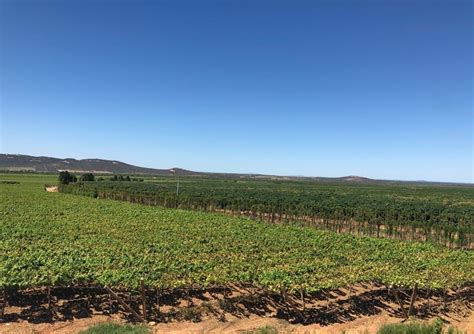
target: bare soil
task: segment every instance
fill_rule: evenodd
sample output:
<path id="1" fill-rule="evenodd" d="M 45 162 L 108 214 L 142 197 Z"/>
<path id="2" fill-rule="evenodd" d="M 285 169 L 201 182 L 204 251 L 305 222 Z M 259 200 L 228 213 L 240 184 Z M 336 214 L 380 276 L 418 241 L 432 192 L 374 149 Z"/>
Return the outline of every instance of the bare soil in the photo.
<path id="1" fill-rule="evenodd" d="M 348 333 L 374 333 L 382 324 L 404 321 L 403 313 L 394 296 L 393 291 L 384 286 L 367 284 L 309 295 L 305 295 L 303 301 L 300 294 L 290 295 L 285 299 L 282 295 L 251 287 L 221 287 L 209 289 L 165 290 L 159 291 L 150 289 L 146 291 L 148 322 L 154 333 L 247 333 L 259 328 L 267 326 L 277 329 L 279 333 L 340 333 L 344 330 Z M 93 325 L 103 322 L 137 322 L 136 318 L 126 310 L 101 287 L 56 287 L 51 289 L 49 302 L 46 288 L 20 291 L 7 291 L 8 302 L 3 319 L 0 323 L 0 333 L 78 333 Z M 422 321 L 429 321 L 437 317 L 441 318 L 447 323 L 469 333 L 474 333 L 474 286 L 467 286 L 457 290 L 441 291 L 434 291 L 419 290 L 414 306 L 413 316 Z M 122 291 L 115 292 L 136 311 L 141 314 L 141 302 L 140 295 Z M 405 309 L 408 309 L 411 291 L 399 291 Z"/>

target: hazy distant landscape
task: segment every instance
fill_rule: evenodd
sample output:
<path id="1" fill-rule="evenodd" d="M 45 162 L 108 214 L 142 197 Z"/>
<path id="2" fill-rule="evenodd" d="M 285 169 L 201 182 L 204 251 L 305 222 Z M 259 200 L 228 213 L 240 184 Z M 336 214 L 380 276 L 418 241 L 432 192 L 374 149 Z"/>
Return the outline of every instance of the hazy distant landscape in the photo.
<path id="1" fill-rule="evenodd" d="M 372 179 L 361 176 L 348 176 L 334 177 L 312 176 L 270 175 L 250 173 L 245 174 L 239 173 L 212 173 L 203 171 L 199 172 L 176 167 L 165 169 L 148 168 L 135 166 L 118 161 L 113 161 L 101 159 L 83 159 L 79 160 L 71 158 L 62 159 L 58 158 L 39 156 L 31 156 L 19 154 L 0 154 L 0 170 L 7 171 L 25 171 L 45 173 L 55 173 L 65 170 L 78 173 L 111 174 L 148 175 L 162 176 L 165 175 L 171 176 L 176 175 L 227 178 L 247 178 L 285 180 L 311 180 L 325 182 L 337 182 L 384 183 L 425 183 L 458 184 L 454 182 L 429 182 L 425 181 L 381 180 Z M 474 186 L 474 184 L 463 184 L 465 186 Z"/>

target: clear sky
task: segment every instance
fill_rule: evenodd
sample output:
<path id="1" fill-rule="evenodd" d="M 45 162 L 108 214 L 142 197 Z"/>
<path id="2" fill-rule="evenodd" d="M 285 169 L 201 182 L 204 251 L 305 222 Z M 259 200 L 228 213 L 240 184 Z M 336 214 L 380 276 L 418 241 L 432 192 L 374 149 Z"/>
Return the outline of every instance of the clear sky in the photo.
<path id="1" fill-rule="evenodd" d="M 265 173 L 287 175 L 330 176 L 358 175 L 376 178 L 473 182 L 473 1 L 199 1 L 26 1 L 0 0 L 1 54 L 1 142 L 1 152 L 61 157 L 114 159 L 142 166 L 160 168 L 180 167 L 200 171 Z"/>

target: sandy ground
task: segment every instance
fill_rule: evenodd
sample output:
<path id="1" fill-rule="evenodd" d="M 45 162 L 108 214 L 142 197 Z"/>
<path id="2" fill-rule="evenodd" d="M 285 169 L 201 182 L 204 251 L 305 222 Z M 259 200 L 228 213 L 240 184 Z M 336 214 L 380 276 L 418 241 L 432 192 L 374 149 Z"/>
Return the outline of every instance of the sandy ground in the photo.
<path id="1" fill-rule="evenodd" d="M 247 319 L 238 319 L 223 323 L 216 320 L 207 321 L 200 323 L 186 323 L 160 324 L 153 327 L 153 333 L 159 334 L 164 333 L 176 334 L 181 333 L 199 334 L 204 333 L 247 333 L 266 326 L 274 328 L 280 333 L 296 333 L 300 334 L 307 333 L 319 333 L 324 334 L 335 333 L 339 334 L 344 330 L 348 333 L 362 333 L 367 330 L 371 333 L 375 333 L 378 328 L 385 323 L 388 323 L 400 321 L 400 319 L 392 318 L 385 316 L 377 316 L 368 318 L 360 318 L 350 323 L 325 326 L 321 326 L 317 324 L 309 325 L 293 325 L 284 320 L 272 318 L 251 317 Z"/>
<path id="2" fill-rule="evenodd" d="M 217 333 L 251 333 L 256 329 L 268 326 L 274 328 L 280 333 L 310 334 L 314 333 L 319 334 L 340 334 L 344 331 L 348 334 L 362 334 L 364 333 L 375 334 L 378 328 L 387 323 L 399 323 L 402 319 L 385 314 L 381 314 L 375 316 L 358 318 L 350 322 L 326 326 L 322 326 L 318 324 L 304 325 L 294 325 L 284 320 L 254 316 L 239 319 L 237 318 L 224 322 L 214 319 L 197 322 L 183 321 L 150 326 L 152 333 L 159 334 L 164 333 L 179 334 L 177 333 L 192 334 Z M 79 333 L 89 327 L 100 323 L 109 322 L 124 323 L 124 321 L 118 317 L 99 315 L 93 317 L 61 322 L 36 324 L 27 322 L 22 322 L 6 323 L 0 324 L 0 333 L 9 334 L 45 334 L 49 333 L 68 334 Z M 441 317 L 451 325 L 469 334 L 474 333 L 474 312 L 468 318 L 459 318 Z"/>
<path id="3" fill-rule="evenodd" d="M 331 302 L 325 298 L 316 298 L 306 301 L 305 317 L 309 324 L 304 325 L 300 322 L 288 322 L 285 317 L 295 320 L 291 313 L 283 312 L 289 310 L 283 299 L 264 295 L 254 298 L 258 291 L 248 292 L 237 286 L 227 294 L 227 300 L 232 302 L 232 307 L 221 305 L 224 291 L 205 291 L 192 297 L 189 302 L 177 290 L 168 295 L 162 293 L 160 300 L 160 314 L 164 319 L 148 323 L 152 333 L 187 333 L 191 334 L 212 333 L 251 333 L 257 329 L 268 326 L 275 329 L 280 333 L 297 333 L 340 334 L 344 331 L 348 334 L 375 334 L 384 323 L 400 323 L 404 318 L 398 306 L 382 286 L 361 285 L 351 286 L 351 291 L 344 288 L 331 291 Z M 40 334 L 55 333 L 66 334 L 79 333 L 96 324 L 106 322 L 124 323 L 134 319 L 130 314 L 120 310 L 115 302 L 98 290 L 61 288 L 54 290 L 53 307 L 54 312 L 47 312 L 43 289 L 29 290 L 12 296 L 5 310 L 4 322 L 0 322 L 0 333 L 11 334 Z M 430 321 L 440 316 L 446 324 L 453 326 L 469 334 L 474 334 L 474 291 L 472 287 L 466 287 L 456 291 L 450 290 L 445 294 L 431 295 L 428 299 L 421 292 L 414 305 L 418 317 L 424 321 Z M 182 318 L 196 307 L 201 310 L 200 317 Z M 96 292 L 88 300 L 80 293 Z M 105 313 L 108 309 L 120 311 Z M 405 306 L 409 300 L 405 296 Z M 426 312 L 429 304 L 431 312 Z M 202 298 L 208 296 L 205 303 Z M 192 306 L 186 306 L 190 301 Z M 298 305 L 300 311 L 303 305 Z"/>

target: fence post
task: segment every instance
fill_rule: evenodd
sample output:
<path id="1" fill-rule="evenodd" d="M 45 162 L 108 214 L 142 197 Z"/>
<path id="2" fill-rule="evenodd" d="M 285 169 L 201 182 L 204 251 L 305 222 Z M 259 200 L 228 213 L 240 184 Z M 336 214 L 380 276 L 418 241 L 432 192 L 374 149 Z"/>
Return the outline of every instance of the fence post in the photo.
<path id="1" fill-rule="evenodd" d="M 124 308 L 130 312 L 138 319 L 142 322 L 144 322 L 144 319 L 134 310 L 128 304 L 124 302 L 122 298 L 121 298 L 116 294 L 107 286 L 105 286 L 106 291 L 116 299 Z"/>
<path id="2" fill-rule="evenodd" d="M 144 284 L 144 280 L 142 277 L 140 280 L 141 295 L 142 303 L 142 312 L 145 323 L 147 320 L 147 316 L 146 299 L 146 293 Z"/>

